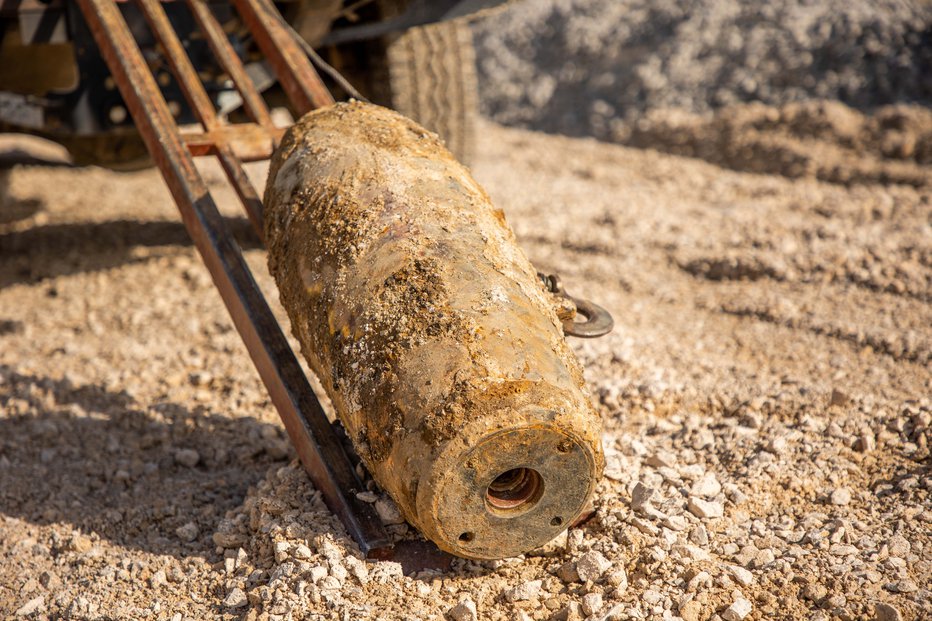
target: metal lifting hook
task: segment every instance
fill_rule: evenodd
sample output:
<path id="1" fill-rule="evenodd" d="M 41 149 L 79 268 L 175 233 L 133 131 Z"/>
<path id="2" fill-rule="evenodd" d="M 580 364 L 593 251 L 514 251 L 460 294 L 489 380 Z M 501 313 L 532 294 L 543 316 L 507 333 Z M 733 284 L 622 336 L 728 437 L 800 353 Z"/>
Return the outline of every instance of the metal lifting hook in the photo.
<path id="1" fill-rule="evenodd" d="M 549 291 L 555 295 L 570 301 L 575 307 L 575 313 L 567 317 L 561 317 L 565 335 L 583 338 L 596 338 L 606 335 L 613 329 L 614 323 L 612 316 L 605 308 L 588 300 L 577 298 L 568 294 L 565 290 L 559 276 L 555 274 L 547 275 L 538 271 L 538 275 Z M 579 322 L 574 319 L 577 314 L 585 317 L 585 321 Z"/>

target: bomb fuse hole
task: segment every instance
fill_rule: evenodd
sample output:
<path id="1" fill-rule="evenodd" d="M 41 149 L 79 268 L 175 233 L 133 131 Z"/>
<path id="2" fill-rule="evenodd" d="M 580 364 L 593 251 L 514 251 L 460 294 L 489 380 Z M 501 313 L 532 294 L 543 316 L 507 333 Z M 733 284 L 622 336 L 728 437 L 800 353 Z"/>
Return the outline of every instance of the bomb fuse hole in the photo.
<path id="1" fill-rule="evenodd" d="M 502 510 L 514 510 L 520 508 L 525 509 L 536 503 L 543 493 L 543 481 L 538 472 L 529 468 L 515 468 L 502 473 L 491 482 L 486 491 L 486 500 L 491 507 Z"/>

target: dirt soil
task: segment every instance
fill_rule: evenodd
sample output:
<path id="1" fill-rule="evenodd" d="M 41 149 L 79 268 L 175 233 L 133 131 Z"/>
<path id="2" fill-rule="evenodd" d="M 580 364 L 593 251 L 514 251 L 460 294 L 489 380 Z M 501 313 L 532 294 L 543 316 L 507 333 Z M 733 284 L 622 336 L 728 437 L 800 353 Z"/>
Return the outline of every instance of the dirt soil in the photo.
<path id="1" fill-rule="evenodd" d="M 455 562 L 451 570 L 405 575 L 396 562 L 365 562 L 296 462 L 272 407 L 156 172 L 118 174 L 96 169 L 20 167 L 12 172 L 0 241 L 0 617 L 52 619 L 594 619 L 837 619 L 918 620 L 932 617 L 932 478 L 929 441 L 932 416 L 932 180 L 928 160 L 911 160 L 907 176 L 873 173 L 903 161 L 882 150 L 842 148 L 828 128 L 794 143 L 803 153 L 821 147 L 818 166 L 799 171 L 789 163 L 747 173 L 695 158 L 485 125 L 474 173 L 508 217 L 527 253 L 541 270 L 561 273 L 569 292 L 601 302 L 615 315 L 616 330 L 598 341 L 572 341 L 603 419 L 607 467 L 593 518 L 536 553 L 498 562 Z M 233 221 L 262 287 L 277 301 L 261 250 L 240 218 Z M 375 490 L 365 495 L 397 534 L 407 530 L 391 502 Z M 222 190 L 221 173 L 208 168 L 210 187 Z"/>

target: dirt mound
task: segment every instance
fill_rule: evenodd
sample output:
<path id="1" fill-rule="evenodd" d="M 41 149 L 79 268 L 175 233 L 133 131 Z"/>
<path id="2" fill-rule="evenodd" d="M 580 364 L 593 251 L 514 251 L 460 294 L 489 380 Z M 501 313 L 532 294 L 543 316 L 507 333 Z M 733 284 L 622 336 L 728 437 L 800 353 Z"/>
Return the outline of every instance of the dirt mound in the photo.
<path id="1" fill-rule="evenodd" d="M 650 112 L 630 126 L 617 126 L 613 137 L 617 142 L 701 159 L 737 170 L 795 177 L 813 177 L 836 183 L 899 183 L 922 186 L 932 183 L 932 110 L 918 106 L 898 105 L 881 107 L 874 115 L 866 116 L 836 101 L 810 101 L 774 107 L 758 103 L 732 106 L 708 115 L 698 115 L 676 110 L 661 110 Z"/>
<path id="2" fill-rule="evenodd" d="M 676 108 L 698 113 L 752 100 L 772 105 L 808 99 L 836 99 L 862 110 L 897 102 L 932 104 L 932 4 L 905 0 L 833 0 L 822 2 L 783 0 L 772 2 L 708 0 L 525 0 L 476 25 L 475 32 L 484 113 L 500 122 L 551 132 L 611 139 L 614 124 L 633 121 L 651 109 Z"/>

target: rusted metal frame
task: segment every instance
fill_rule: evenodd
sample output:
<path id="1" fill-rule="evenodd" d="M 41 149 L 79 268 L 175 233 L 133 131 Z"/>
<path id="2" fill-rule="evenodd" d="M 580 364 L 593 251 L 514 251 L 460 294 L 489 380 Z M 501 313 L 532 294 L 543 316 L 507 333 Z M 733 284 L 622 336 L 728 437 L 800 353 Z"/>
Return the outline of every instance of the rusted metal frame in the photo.
<path id="1" fill-rule="evenodd" d="M 163 49 L 172 71 L 179 84 L 184 95 L 199 121 L 207 131 L 215 129 L 221 125 L 213 104 L 202 84 L 196 70 L 169 20 L 167 15 L 159 0 L 136 0 L 148 24 L 153 35 Z"/>
<path id="2" fill-rule="evenodd" d="M 299 117 L 311 110 L 332 104 L 334 100 L 315 70 L 304 52 L 285 26 L 278 11 L 269 0 L 231 0 L 243 21 L 255 39 L 260 49 L 272 66 L 279 81 L 292 103 Z"/>
<path id="3" fill-rule="evenodd" d="M 136 0 L 140 7 L 155 37 L 164 49 L 173 72 L 180 84 L 186 98 L 204 127 L 215 146 L 212 154 L 217 155 L 231 183 L 243 202 L 248 216 L 259 236 L 263 238 L 262 212 L 261 201 L 254 187 L 243 169 L 242 164 L 229 144 L 230 132 L 222 133 L 218 131 L 222 126 L 212 102 L 202 84 L 192 63 L 169 20 L 159 0 Z M 268 127 L 260 130 L 262 137 L 268 134 Z M 271 144 L 272 139 L 264 141 Z M 270 149 L 275 145 L 269 144 Z"/>
<path id="4" fill-rule="evenodd" d="M 205 0 L 186 0 L 186 4 L 203 32 L 214 55 L 220 64 L 230 77 L 243 99 L 244 108 L 251 118 L 261 126 L 272 127 L 273 123 L 267 106 L 252 80 L 248 75 L 242 62 L 230 43 L 226 34 Z"/>
<path id="5" fill-rule="evenodd" d="M 257 191 L 249 179 L 241 162 L 228 145 L 217 145 L 216 154 L 231 184 L 244 205 L 249 219 L 260 239 L 264 242 L 263 205 Z"/>
<path id="6" fill-rule="evenodd" d="M 355 495 L 362 485 L 326 416 L 241 254 L 181 138 L 173 118 L 114 0 L 77 0 L 79 5 L 153 159 L 160 169 L 179 208 L 184 223 L 210 273 L 266 387 L 303 464 L 331 510 L 339 517 L 364 553 L 378 553 L 391 546 L 385 530 L 371 506 L 358 500 Z"/>
<path id="7" fill-rule="evenodd" d="M 182 134 L 181 138 L 195 157 L 215 154 L 215 146 L 222 144 L 230 145 L 237 157 L 243 161 L 256 161 L 269 159 L 284 132 L 282 128 L 266 128 L 250 123 L 241 123 L 232 125 L 221 126 L 209 132 L 186 132 Z"/>
<path id="8" fill-rule="evenodd" d="M 264 237 L 261 201 L 234 150 L 230 145 L 232 136 L 230 132 L 218 132 L 222 125 L 214 107 L 159 0 L 136 0 L 140 7 L 154 35 L 164 49 L 173 72 L 196 115 L 206 129 L 208 140 L 213 143 L 209 151 L 220 159 L 221 164 L 235 190 L 245 206 L 248 217 L 260 238 Z M 267 142 L 269 156 L 277 140 L 267 135 L 271 125 L 271 120 L 266 111 L 269 122 L 258 134 L 258 142 Z M 205 5 L 204 9 L 209 13 L 209 9 Z M 266 136 L 270 140 L 261 140 Z M 224 35 L 223 40 L 229 44 Z"/>

